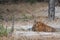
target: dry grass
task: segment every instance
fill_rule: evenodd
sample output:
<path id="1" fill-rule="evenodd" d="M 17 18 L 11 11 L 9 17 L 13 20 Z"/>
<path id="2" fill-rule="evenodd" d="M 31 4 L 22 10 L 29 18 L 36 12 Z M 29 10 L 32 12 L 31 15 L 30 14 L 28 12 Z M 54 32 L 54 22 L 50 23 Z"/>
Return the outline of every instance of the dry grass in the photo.
<path id="1" fill-rule="evenodd" d="M 14 4 L 6 5 L 8 4 L 2 5 L 0 4 L 1 5 L 0 8 L 2 14 L 3 12 L 3 17 L 5 18 L 7 14 L 8 19 L 7 17 L 7 19 L 11 20 L 12 18 L 12 14 L 16 15 L 15 16 L 15 18 L 16 20 L 21 18 L 25 16 L 23 15 L 27 16 L 25 15 L 30 16 L 28 18 L 32 17 L 31 18 L 34 19 L 32 18 L 34 15 L 40 16 L 39 15 L 40 14 L 41 16 L 43 11 L 44 13 L 44 9 L 46 12 L 47 7 L 47 3 L 36 3 L 32 5 L 31 5 L 28 3 L 21 3 L 19 4 Z M 38 15 L 37 15 L 37 14 L 38 14 Z"/>
<path id="2" fill-rule="evenodd" d="M 0 37 L 0 40 L 14 40 L 14 37 L 10 36 L 11 37 L 7 37 L 3 36 L 5 37 Z"/>
<path id="3" fill-rule="evenodd" d="M 0 40 L 60 40 L 60 35 L 59 37 L 60 34 L 55 33 L 57 34 L 55 36 L 54 33 L 49 34 L 45 35 L 41 35 L 43 32 L 40 34 L 38 32 L 38 35 L 33 35 L 29 36 L 21 34 L 17 36 L 13 35 L 15 36 L 13 36 L 1 37 L 0 36 Z"/>
<path id="4" fill-rule="evenodd" d="M 37 34 L 39 35 L 31 35 L 31 36 L 19 35 L 20 36 L 13 38 L 16 40 L 59 40 L 60 38 L 60 36 L 58 35 L 49 34 L 45 35 Z"/>
<path id="5" fill-rule="evenodd" d="M 0 4 L 0 8 L 1 12 L 0 13 L 3 13 L 3 18 L 8 20 L 8 22 L 3 21 L 4 26 L 6 26 L 6 25 L 10 27 L 11 25 L 12 27 L 12 14 L 14 14 L 15 25 L 17 25 L 15 24 L 19 22 L 19 25 L 25 21 L 27 22 L 30 21 L 35 20 L 33 19 L 44 14 L 41 13 L 46 13 L 43 11 L 46 11 L 47 7 L 47 3 L 36 3 L 32 5 L 31 5 L 28 3 L 21 3 L 19 4 L 7 4 L 9 5 L 5 4 L 5 5 Z M 20 21 L 21 21 L 21 22 L 20 23 Z"/>

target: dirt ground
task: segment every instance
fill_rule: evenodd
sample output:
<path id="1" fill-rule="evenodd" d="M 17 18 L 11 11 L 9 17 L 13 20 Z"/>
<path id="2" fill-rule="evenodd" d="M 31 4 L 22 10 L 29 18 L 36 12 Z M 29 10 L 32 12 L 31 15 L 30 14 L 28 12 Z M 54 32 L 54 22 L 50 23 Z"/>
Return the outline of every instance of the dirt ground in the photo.
<path id="1" fill-rule="evenodd" d="M 14 35 L 5 37 L 0 37 L 0 40 L 60 40 L 60 33 L 56 33 L 55 31 L 55 33 L 51 33 L 41 32 L 24 32 L 20 33 L 18 35 Z"/>

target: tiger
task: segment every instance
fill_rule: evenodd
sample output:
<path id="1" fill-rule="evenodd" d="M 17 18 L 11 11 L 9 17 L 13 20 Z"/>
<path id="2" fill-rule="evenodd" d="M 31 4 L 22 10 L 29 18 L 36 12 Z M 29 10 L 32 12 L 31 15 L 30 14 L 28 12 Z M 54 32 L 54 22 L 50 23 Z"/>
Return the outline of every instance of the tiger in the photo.
<path id="1" fill-rule="evenodd" d="M 32 30 L 33 31 L 44 32 L 55 32 L 56 30 L 56 29 L 51 27 L 47 25 L 42 22 L 37 22 L 33 25 Z"/>

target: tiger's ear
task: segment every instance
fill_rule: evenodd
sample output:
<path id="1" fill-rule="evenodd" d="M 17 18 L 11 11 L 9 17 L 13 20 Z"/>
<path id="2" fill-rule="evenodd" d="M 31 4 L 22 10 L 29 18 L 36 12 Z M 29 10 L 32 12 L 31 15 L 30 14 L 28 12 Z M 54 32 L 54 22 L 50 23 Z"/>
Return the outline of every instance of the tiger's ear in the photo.
<path id="1" fill-rule="evenodd" d="M 34 20 L 34 24 L 36 24 L 40 21 Z"/>
<path id="2" fill-rule="evenodd" d="M 40 23 L 40 21 L 36 20 L 34 20 L 34 24 Z"/>

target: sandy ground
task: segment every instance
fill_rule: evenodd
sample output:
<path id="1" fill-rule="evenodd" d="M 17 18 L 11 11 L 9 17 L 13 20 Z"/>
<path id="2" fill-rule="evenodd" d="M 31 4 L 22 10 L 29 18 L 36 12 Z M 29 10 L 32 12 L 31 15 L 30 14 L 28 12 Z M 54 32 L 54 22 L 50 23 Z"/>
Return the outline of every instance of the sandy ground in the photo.
<path id="1" fill-rule="evenodd" d="M 16 35 L 17 34 L 13 34 L 13 36 L 8 37 L 10 36 L 6 37 L 0 37 L 0 40 L 60 40 L 60 32 L 56 33 L 58 32 L 51 33 L 45 32 L 34 32 L 30 31 L 30 32 L 21 31 L 20 33 Z"/>
<path id="2" fill-rule="evenodd" d="M 60 33 L 54 33 L 42 32 L 33 32 L 29 31 L 31 32 L 22 32 L 18 33 L 21 34 L 17 36 L 16 35 L 17 39 L 25 40 L 29 40 L 27 39 L 32 40 L 59 40 L 60 39 L 59 34 L 60 36 Z"/>

